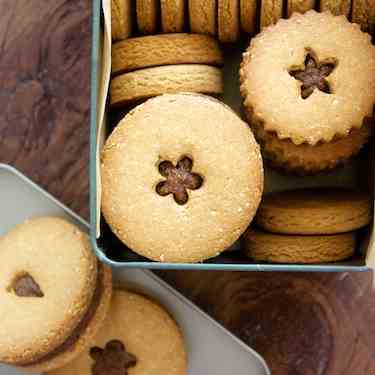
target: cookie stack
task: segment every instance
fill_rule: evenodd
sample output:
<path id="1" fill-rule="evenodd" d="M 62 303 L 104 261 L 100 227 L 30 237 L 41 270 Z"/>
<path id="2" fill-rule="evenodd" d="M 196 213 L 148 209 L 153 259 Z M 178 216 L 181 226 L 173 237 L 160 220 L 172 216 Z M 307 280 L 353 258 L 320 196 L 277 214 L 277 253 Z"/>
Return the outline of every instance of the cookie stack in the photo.
<path id="1" fill-rule="evenodd" d="M 304 13 L 310 10 L 329 11 L 334 15 L 343 15 L 348 19 L 360 25 L 363 31 L 373 32 L 375 28 L 375 0 L 260 0 L 135 0 L 135 4 L 130 0 L 111 0 L 112 6 L 112 36 L 115 41 L 127 38 L 131 35 L 140 34 L 144 35 L 160 33 L 169 33 L 190 32 L 215 36 L 222 42 L 234 42 L 238 40 L 242 31 L 253 35 L 266 27 L 276 23 L 282 18 L 290 18 L 294 12 Z"/>
<path id="2" fill-rule="evenodd" d="M 184 341 L 180 330 L 176 323 L 166 311 L 159 304 L 140 294 L 124 290 L 114 289 L 109 313 L 101 329 L 89 346 L 76 359 L 65 366 L 47 373 L 51 375 L 99 375 L 114 374 L 123 375 L 129 373 L 133 375 L 156 374 L 187 375 L 187 358 Z"/>
<path id="3" fill-rule="evenodd" d="M 256 216 L 257 227 L 250 228 L 244 235 L 244 252 L 255 260 L 279 263 L 323 263 L 341 261 L 353 255 L 355 246 L 355 231 L 367 225 L 372 218 L 371 199 L 368 194 L 351 190 L 332 188 L 308 189 L 288 191 L 266 195 L 263 199 Z"/>
<path id="4" fill-rule="evenodd" d="M 176 34 L 153 35 L 135 38 L 130 38 L 113 44 L 112 53 L 112 72 L 113 76 L 110 87 L 110 103 L 112 107 L 117 107 L 137 103 L 142 100 L 165 93 L 194 92 L 216 95 L 223 94 L 223 79 L 220 67 L 223 63 L 223 57 L 217 41 L 208 35 L 188 34 L 181 33 Z"/>
<path id="5" fill-rule="evenodd" d="M 170 315 L 159 304 L 140 294 L 124 290 L 112 290 L 112 270 L 98 261 L 90 249 L 88 236 L 71 223 L 56 217 L 40 217 L 29 219 L 0 238 L 0 252 L 4 258 L 0 265 L 0 314 L 2 323 L 0 327 L 0 362 L 18 367 L 21 371 L 59 375 L 125 374 L 130 367 L 132 374 L 154 374 L 187 375 L 187 360 L 184 342 L 180 329 Z M 158 345 L 155 352 L 156 341 Z"/>
<path id="6" fill-rule="evenodd" d="M 370 136 L 370 131 L 375 120 L 373 110 L 375 102 L 375 80 L 368 77 L 375 77 L 375 49 L 368 34 L 362 32 L 358 25 L 348 22 L 346 18 L 339 16 L 333 16 L 330 12 L 320 13 L 309 11 L 303 15 L 296 13 L 288 20 L 281 20 L 275 25 L 265 30 L 251 41 L 250 47 L 244 54 L 240 72 L 241 92 L 244 99 L 244 107 L 247 117 L 256 137 L 263 147 L 263 155 L 271 165 L 282 170 L 299 174 L 313 174 L 330 170 L 343 163 L 359 152 Z M 349 40 L 351 48 L 347 48 Z"/>

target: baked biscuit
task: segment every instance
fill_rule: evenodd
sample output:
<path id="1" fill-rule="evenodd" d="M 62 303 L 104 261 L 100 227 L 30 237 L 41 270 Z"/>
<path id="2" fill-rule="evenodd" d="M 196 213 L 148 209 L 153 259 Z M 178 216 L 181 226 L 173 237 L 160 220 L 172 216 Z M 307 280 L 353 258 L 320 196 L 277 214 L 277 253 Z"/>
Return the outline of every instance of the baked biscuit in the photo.
<path id="1" fill-rule="evenodd" d="M 161 4 L 161 16 L 162 28 L 163 32 L 168 33 L 176 33 L 184 31 L 185 13 L 185 0 L 160 0 Z"/>
<path id="2" fill-rule="evenodd" d="M 140 33 L 145 34 L 155 34 L 157 27 L 157 19 L 159 12 L 159 4 L 158 0 L 136 0 L 136 13 L 138 29 Z"/>
<path id="3" fill-rule="evenodd" d="M 368 142 L 373 125 L 366 124 L 359 129 L 352 130 L 348 136 L 325 143 L 319 143 L 315 146 L 311 146 L 307 144 L 296 145 L 289 140 L 279 140 L 275 134 L 269 132 L 265 132 L 263 127 L 253 123 L 251 127 L 257 140 L 261 144 L 263 157 L 267 160 L 270 166 L 283 171 L 299 175 L 312 175 L 323 172 L 326 172 L 346 163 L 361 150 L 362 147 Z"/>
<path id="4" fill-rule="evenodd" d="M 352 7 L 352 21 L 360 25 L 360 26 L 363 31 L 373 33 L 375 30 L 375 0 L 353 0 Z"/>
<path id="5" fill-rule="evenodd" d="M 370 196 L 368 194 L 358 191 L 346 189 L 331 188 L 313 189 L 305 189 L 286 191 L 271 194 L 264 196 L 256 217 L 257 224 L 266 231 L 277 233 L 286 234 L 317 235 L 315 234 L 335 234 L 352 231 L 360 228 L 369 224 L 372 216 L 372 205 Z"/>
<path id="6" fill-rule="evenodd" d="M 112 34 L 112 40 L 122 40 L 127 38 L 130 36 L 132 27 L 131 4 L 131 0 L 111 0 L 111 18 L 112 22 L 111 26 Z"/>
<path id="7" fill-rule="evenodd" d="M 168 34 L 154 35 L 135 38 L 130 38 L 112 45 L 112 73 L 117 74 L 148 67 L 181 64 L 196 64 L 219 65 L 223 65 L 223 56 L 218 42 L 213 38 L 207 35 L 178 33 L 174 34 Z"/>
<path id="8" fill-rule="evenodd" d="M 308 11 L 309 10 L 314 9 L 315 4 L 315 0 L 288 0 L 287 13 L 288 11 L 288 17 L 291 17 L 293 13 L 297 12 L 300 13 L 304 13 Z M 322 2 L 327 1 L 331 1 L 329 0 L 321 0 Z M 332 0 L 335 1 L 337 0 Z"/>
<path id="9" fill-rule="evenodd" d="M 257 18 L 256 20 L 257 12 L 257 1 L 255 0 L 240 0 L 240 18 L 241 26 L 242 30 L 246 32 L 251 34 L 255 34 L 257 30 Z"/>
<path id="10" fill-rule="evenodd" d="M 63 368 L 54 371 L 49 375 L 87 375 L 126 374 L 128 370 L 131 375 L 187 375 L 187 359 L 183 337 L 178 326 L 167 312 L 158 304 L 139 294 L 123 290 L 115 290 L 113 296 L 109 313 L 102 328 L 91 344 L 90 348 L 85 350 L 78 358 Z"/>
<path id="11" fill-rule="evenodd" d="M 280 20 L 275 26 L 271 27 L 252 39 L 250 47 L 244 55 L 240 72 L 241 82 L 241 91 L 250 122 L 262 125 L 265 131 L 275 133 L 279 139 L 289 139 L 296 145 L 304 144 L 315 145 L 320 142 L 327 142 L 347 136 L 351 130 L 361 128 L 365 119 L 372 115 L 375 101 L 375 80 L 368 79 L 375 76 L 375 48 L 371 43 L 370 36 L 360 31 L 358 25 L 349 23 L 345 17 L 309 11 L 303 15 L 296 13 L 288 20 Z"/>
<path id="12" fill-rule="evenodd" d="M 262 31 L 264 28 L 276 23 L 281 19 L 283 10 L 283 1 L 281 0 L 264 0 L 261 2 L 260 23 L 260 27 Z"/>
<path id="13" fill-rule="evenodd" d="M 91 250 L 88 236 L 80 231 L 77 227 L 62 219 L 53 217 L 32 218 L 18 226 L 0 238 L 0 252 L 4 260 L 0 265 L 0 283 L 3 287 L 0 292 L 0 313 L 2 320 L 0 331 L 0 362 L 20 367 L 23 371 L 38 372 L 45 372 L 64 365 L 80 354 L 88 345 L 101 326 L 108 310 L 112 288 L 110 269 L 98 263 Z"/>
<path id="14" fill-rule="evenodd" d="M 239 5 L 239 0 L 218 0 L 218 37 L 221 42 L 232 42 L 236 41 L 239 37 L 240 32 Z"/>
<path id="15" fill-rule="evenodd" d="M 334 235 L 318 236 L 298 236 L 274 234 L 264 232 L 257 230 L 251 229 L 244 233 L 243 245 L 245 254 L 255 260 L 278 263 L 297 263 L 307 264 L 335 262 L 349 258 L 353 255 L 355 246 L 355 237 L 354 233 L 347 233 Z"/>
<path id="16" fill-rule="evenodd" d="M 349 0 L 320 0 L 320 11 L 324 12 L 329 10 L 332 14 L 337 16 L 342 15 L 346 16 L 348 18 L 350 17 L 351 5 L 351 1 Z"/>
<path id="17" fill-rule="evenodd" d="M 206 65 L 190 64 L 188 65 L 173 65 L 143 69 L 117 76 L 111 81 L 110 88 L 110 104 L 113 106 L 120 106 L 145 99 L 165 93 L 191 92 L 206 93 L 206 94 L 219 95 L 223 93 L 223 79 L 221 69 Z"/>
<path id="18" fill-rule="evenodd" d="M 189 0 L 189 16 L 190 26 L 191 32 L 196 33 L 215 35 L 217 34 L 217 0 Z"/>
<path id="19" fill-rule="evenodd" d="M 107 140 L 102 153 L 101 175 L 102 179 L 102 212 L 113 233 L 125 244 L 135 252 L 152 260 L 164 262 L 197 262 L 216 256 L 236 241 L 251 221 L 259 204 L 263 188 L 263 169 L 259 149 L 249 128 L 230 108 L 213 98 L 196 94 L 161 95 L 137 107 L 122 120 Z"/>

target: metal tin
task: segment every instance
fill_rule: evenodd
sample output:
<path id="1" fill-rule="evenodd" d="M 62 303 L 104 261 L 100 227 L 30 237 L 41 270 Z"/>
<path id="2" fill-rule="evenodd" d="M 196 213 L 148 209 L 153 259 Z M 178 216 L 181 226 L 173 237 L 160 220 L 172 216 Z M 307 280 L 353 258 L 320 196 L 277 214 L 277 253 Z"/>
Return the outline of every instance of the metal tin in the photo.
<path id="1" fill-rule="evenodd" d="M 207 374 L 214 373 L 218 375 L 225 375 L 232 372 L 239 374 L 270 375 L 270 371 L 262 358 L 254 351 L 167 284 L 149 271 L 141 270 L 121 270 L 117 269 L 114 273 L 114 284 L 136 290 L 157 300 L 164 305 L 176 320 L 184 335 L 189 360 L 188 369 L 188 375 Z M 0 236 L 5 233 L 19 223 L 33 216 L 58 216 L 69 220 L 85 231 L 89 231 L 89 224 L 15 169 L 6 165 L 0 164 L 1 206 L 6 215 L 0 216 Z M 21 371 L 10 367 L 0 364 L 0 375 L 20 375 Z"/>
<path id="2" fill-rule="evenodd" d="M 151 261 L 138 255 L 122 244 L 108 228 L 105 232 L 98 240 L 96 237 L 96 227 L 99 219 L 96 212 L 97 202 L 97 188 L 96 184 L 97 178 L 96 164 L 95 162 L 97 154 L 97 105 L 99 85 L 97 79 L 100 67 L 99 48 L 101 28 L 101 0 L 93 0 L 92 52 L 91 92 L 90 145 L 90 202 L 91 238 L 92 245 L 99 259 L 104 262 L 109 264 L 113 267 L 120 268 L 174 269 L 199 270 L 249 271 L 295 271 L 304 272 L 308 271 L 323 272 L 364 271 L 368 270 L 364 258 L 358 257 L 354 260 L 340 263 L 311 265 L 287 264 L 277 264 L 257 263 L 235 251 L 233 252 L 228 251 L 215 258 L 209 260 L 202 263 L 160 263 Z"/>

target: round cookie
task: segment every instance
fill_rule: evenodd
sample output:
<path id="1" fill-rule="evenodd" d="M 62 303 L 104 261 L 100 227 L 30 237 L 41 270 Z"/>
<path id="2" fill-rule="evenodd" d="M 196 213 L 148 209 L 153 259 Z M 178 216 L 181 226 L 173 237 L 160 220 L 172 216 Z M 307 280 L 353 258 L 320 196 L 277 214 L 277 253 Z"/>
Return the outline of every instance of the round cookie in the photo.
<path id="1" fill-rule="evenodd" d="M 257 1 L 255 0 L 240 0 L 240 18 L 241 26 L 242 30 L 248 33 L 254 34 L 256 33 L 257 23 L 256 19 L 257 11 Z"/>
<path id="2" fill-rule="evenodd" d="M 276 23 L 281 19 L 283 10 L 283 1 L 281 0 L 264 0 L 261 2 L 260 23 L 260 27 L 262 31 L 264 28 Z"/>
<path id="3" fill-rule="evenodd" d="M 114 290 L 110 310 L 107 318 L 101 330 L 92 343 L 90 348 L 85 350 L 77 359 L 61 369 L 53 371 L 50 375 L 69 375 L 73 374 L 86 375 L 104 375 L 109 368 L 113 369 L 113 374 L 125 374 L 124 370 L 129 368 L 129 374 L 136 375 L 159 375 L 163 374 L 174 375 L 187 375 L 187 359 L 182 335 L 177 325 L 167 312 L 158 304 L 139 294 L 122 290 Z"/>
<path id="4" fill-rule="evenodd" d="M 217 35 L 217 0 L 189 0 L 189 14 L 190 28 L 192 33 L 208 34 L 213 35 Z"/>
<path id="5" fill-rule="evenodd" d="M 159 5 L 158 0 L 136 0 L 136 13 L 138 29 L 140 33 L 145 34 L 153 34 L 156 32 L 157 24 L 157 19 L 159 11 L 158 7 Z"/>
<path id="6" fill-rule="evenodd" d="M 184 31 L 185 15 L 185 0 L 160 0 L 161 6 L 161 18 L 162 28 L 163 32 L 168 33 L 178 33 Z"/>
<path id="7" fill-rule="evenodd" d="M 98 263 L 90 248 L 88 237 L 75 226 L 60 218 L 44 217 L 32 219 L 14 228 L 0 239 L 0 251 L 5 260 L 0 265 L 0 285 L 4 285 L 0 293 L 0 315 L 2 319 L 0 330 L 0 361 L 33 372 L 45 372 L 68 363 L 85 349 L 102 324 L 108 310 L 112 287 L 110 269 Z"/>
<path id="8" fill-rule="evenodd" d="M 246 255 L 258 261 L 262 261 L 280 263 L 303 263 L 307 264 L 335 262 L 349 258 L 353 255 L 355 246 L 355 237 L 354 233 L 347 233 L 334 235 L 318 236 L 297 236 L 274 234 L 267 233 L 253 229 L 248 229 L 243 237 L 244 251 Z"/>
<path id="9" fill-rule="evenodd" d="M 297 12 L 301 13 L 305 13 L 309 10 L 314 9 L 315 4 L 315 0 L 288 0 L 287 13 L 288 11 L 288 17 L 291 17 L 293 13 Z M 328 0 L 321 0 L 323 2 Z M 337 1 L 335 0 L 334 0 L 332 1 Z"/>
<path id="10" fill-rule="evenodd" d="M 149 68 L 127 73 L 116 77 L 111 81 L 110 90 L 110 102 L 112 106 L 118 106 L 166 93 L 191 92 L 197 92 L 218 95 L 223 93 L 223 81 L 221 69 L 205 65 L 191 64 L 187 65 L 173 65 Z"/>
<path id="11" fill-rule="evenodd" d="M 369 224 L 372 216 L 371 199 L 368 194 L 358 191 L 346 189 L 332 188 L 317 188 L 313 189 L 303 189 L 279 192 L 270 194 L 263 197 L 263 200 L 257 212 L 256 221 L 259 226 L 267 231 L 276 233 L 287 234 L 316 235 L 314 234 L 334 234 L 352 231 L 360 228 Z"/>
<path id="12" fill-rule="evenodd" d="M 320 0 L 320 11 L 324 12 L 329 10 L 332 14 L 337 16 L 342 15 L 346 16 L 348 18 L 350 17 L 351 5 L 351 1 L 349 0 Z"/>
<path id="13" fill-rule="evenodd" d="M 254 123 L 251 126 L 256 138 L 261 145 L 263 157 L 268 161 L 271 166 L 289 173 L 294 173 L 300 175 L 311 175 L 331 170 L 347 162 L 360 151 L 363 146 L 368 142 L 370 135 L 372 125 L 366 124 L 359 129 L 352 130 L 348 136 L 326 143 L 319 143 L 314 146 L 303 144 L 298 146 L 289 140 L 280 140 L 272 133 L 264 131 L 263 127 Z"/>
<path id="14" fill-rule="evenodd" d="M 107 140 L 102 153 L 102 211 L 114 234 L 132 250 L 152 260 L 166 262 L 197 262 L 217 255 L 236 241 L 247 227 L 254 215 L 260 201 L 263 189 L 263 169 L 259 149 L 249 128 L 230 108 L 217 100 L 203 95 L 193 94 L 162 95 L 149 100 L 132 111 L 121 121 Z"/>
<path id="15" fill-rule="evenodd" d="M 232 42 L 236 41 L 239 37 L 240 33 L 240 21 L 239 0 L 218 0 L 218 37 L 221 42 Z"/>
<path id="16" fill-rule="evenodd" d="M 178 33 L 174 34 L 164 34 L 132 38 L 113 44 L 112 49 L 112 73 L 117 74 L 148 67 L 178 64 L 196 64 L 219 65 L 223 65 L 223 56 L 218 42 L 213 38 L 207 35 Z"/>
<path id="17" fill-rule="evenodd" d="M 132 27 L 131 4 L 131 0 L 111 0 L 111 17 L 112 23 L 111 27 L 112 33 L 112 40 L 122 40 L 127 38 L 130 36 Z"/>
<path id="18" fill-rule="evenodd" d="M 352 7 L 352 21 L 360 25 L 362 30 L 364 31 L 373 33 L 375 30 L 375 0 L 353 0 Z"/>
<path id="19" fill-rule="evenodd" d="M 288 20 L 281 20 L 275 25 L 252 39 L 250 47 L 244 55 L 240 72 L 241 82 L 241 91 L 247 111 L 251 115 L 250 122 L 259 124 L 268 132 L 273 132 L 281 139 L 290 139 L 296 146 L 305 143 L 314 145 L 320 142 L 329 142 L 334 139 L 347 136 L 352 129 L 361 127 L 365 118 L 372 115 L 375 98 L 375 81 L 368 78 L 375 75 L 375 49 L 368 34 L 362 33 L 357 25 L 349 23 L 345 17 L 336 17 L 327 12 L 323 13 L 309 11 L 303 15 L 296 13 Z M 347 48 L 349 40 L 351 48 Z"/>

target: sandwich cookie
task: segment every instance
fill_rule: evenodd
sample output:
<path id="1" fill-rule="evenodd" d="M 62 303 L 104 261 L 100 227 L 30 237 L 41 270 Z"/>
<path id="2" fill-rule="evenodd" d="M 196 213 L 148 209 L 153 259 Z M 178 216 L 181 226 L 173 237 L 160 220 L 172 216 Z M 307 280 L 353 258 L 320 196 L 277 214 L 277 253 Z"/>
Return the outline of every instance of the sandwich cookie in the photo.
<path id="1" fill-rule="evenodd" d="M 254 216 L 263 192 L 263 168 L 259 148 L 248 126 L 227 106 L 213 98 L 197 94 L 161 95 L 137 107 L 124 117 L 107 140 L 102 152 L 102 212 L 113 233 L 126 245 L 139 254 L 153 260 L 163 262 L 198 262 L 217 255 L 235 242 L 245 230 Z"/>
<path id="2" fill-rule="evenodd" d="M 26 371 L 35 372 L 46 372 L 64 365 L 72 360 L 87 347 L 101 326 L 108 310 L 112 288 L 110 269 L 98 263 L 90 248 L 88 237 L 75 226 L 60 218 L 44 217 L 32 219 L 14 228 L 0 239 L 0 253 L 4 258 L 0 265 L 0 314 L 2 321 L 0 329 L 0 362 L 19 367 Z"/>
<path id="3" fill-rule="evenodd" d="M 187 359 L 183 337 L 178 326 L 168 313 L 158 304 L 139 294 L 123 290 L 114 290 L 109 313 L 102 328 L 89 347 L 75 360 L 63 368 L 53 371 L 49 375 L 69 375 L 73 374 L 86 375 L 123 375 L 127 374 L 136 375 L 187 375 Z"/>

